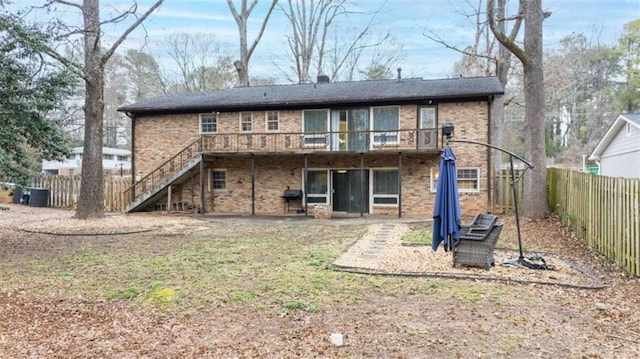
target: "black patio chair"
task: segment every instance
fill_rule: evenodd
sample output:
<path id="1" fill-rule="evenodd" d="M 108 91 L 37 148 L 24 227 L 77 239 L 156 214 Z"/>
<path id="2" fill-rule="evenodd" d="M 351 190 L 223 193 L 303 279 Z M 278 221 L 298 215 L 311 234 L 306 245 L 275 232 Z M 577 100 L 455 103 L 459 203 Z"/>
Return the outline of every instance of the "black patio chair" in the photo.
<path id="1" fill-rule="evenodd" d="M 497 223 L 498 216 L 488 214 L 478 214 L 470 225 L 461 226 L 460 237 L 454 246 L 453 253 L 454 266 L 462 265 L 467 266 L 480 267 L 487 270 L 494 265 L 493 253 L 499 236 L 504 224 Z"/>

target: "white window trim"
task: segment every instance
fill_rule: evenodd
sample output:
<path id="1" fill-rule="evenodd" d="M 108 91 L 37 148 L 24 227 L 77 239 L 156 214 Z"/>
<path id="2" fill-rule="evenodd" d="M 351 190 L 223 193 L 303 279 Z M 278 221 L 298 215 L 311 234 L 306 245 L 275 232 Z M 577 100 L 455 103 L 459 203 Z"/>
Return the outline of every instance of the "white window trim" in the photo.
<path id="1" fill-rule="evenodd" d="M 374 179 L 376 171 L 397 171 L 400 169 L 391 167 L 389 168 L 377 168 L 369 170 L 369 177 L 370 199 L 370 205 L 377 207 L 389 207 L 393 208 L 393 207 L 397 208 L 399 204 L 399 193 L 394 195 L 395 194 L 374 194 Z M 382 203 L 375 203 L 375 198 L 396 198 L 396 204 Z M 398 175 L 398 181 L 400 181 L 400 175 Z"/>
<path id="2" fill-rule="evenodd" d="M 370 108 L 370 131 L 372 131 L 370 137 L 370 143 L 374 146 L 385 146 L 389 145 L 394 146 L 398 145 L 399 141 L 400 131 L 399 133 L 400 125 L 400 106 L 394 105 L 388 106 L 374 106 Z M 398 131 L 394 131 L 376 132 L 375 127 L 375 122 L 374 109 L 378 108 L 396 108 L 398 111 L 398 121 L 396 126 Z M 388 140 L 383 143 L 382 141 L 376 141 L 376 136 L 384 135 L 395 137 L 395 140 Z"/>
<path id="3" fill-rule="evenodd" d="M 461 170 L 468 170 L 470 169 L 475 170 L 477 175 L 476 180 L 476 189 L 463 189 L 459 188 L 458 193 L 480 193 L 480 167 L 459 167 L 455 169 L 458 171 Z M 432 167 L 430 171 L 430 191 L 434 194 L 437 190 L 437 188 L 434 188 L 434 183 L 433 179 L 434 175 L 434 171 L 437 167 Z M 464 179 L 470 181 L 472 179 Z M 460 179 L 457 180 L 460 181 Z"/>
<path id="4" fill-rule="evenodd" d="M 279 111 L 265 111 L 265 132 L 279 132 L 280 130 L 280 115 Z M 270 130 L 269 127 L 269 118 L 268 116 L 269 112 L 275 112 L 277 117 L 277 129 L 275 130 Z"/>
<path id="5" fill-rule="evenodd" d="M 254 123 L 253 112 L 245 111 L 241 112 L 239 112 L 239 128 L 241 133 L 252 133 L 253 131 Z M 249 114 L 250 116 L 251 130 L 247 131 L 243 129 L 243 114 Z"/>
<path id="6" fill-rule="evenodd" d="M 208 187 L 208 191 L 223 192 L 227 190 L 228 186 L 228 181 L 227 170 L 225 169 L 209 169 L 208 174 L 209 174 Z M 225 174 L 225 188 L 223 189 L 214 189 L 213 186 L 213 181 L 214 179 L 213 174 L 214 170 L 216 172 L 224 172 Z"/>
<path id="7" fill-rule="evenodd" d="M 331 200 L 330 196 L 332 183 L 331 182 L 331 174 L 329 169 L 323 168 L 310 168 L 306 171 L 322 172 L 323 171 L 327 173 L 327 192 L 324 194 L 312 194 L 306 193 L 306 198 L 313 198 L 324 197 L 326 198 L 325 202 L 319 202 L 309 203 L 310 205 L 317 204 L 330 204 Z M 303 168 L 302 183 L 303 189 L 307 188 L 305 181 L 304 170 Z M 307 200 L 303 196 L 303 202 Z"/>
<path id="8" fill-rule="evenodd" d="M 219 132 L 217 130 L 218 126 L 218 118 L 217 114 L 213 113 L 206 113 L 202 114 L 199 114 L 199 134 L 215 134 Z M 215 119 L 216 123 L 216 131 L 212 132 L 203 132 L 202 129 L 202 117 L 205 116 L 211 116 Z"/>
<path id="9" fill-rule="evenodd" d="M 330 127 L 330 109 L 325 109 L 321 108 L 319 109 L 312 109 L 302 110 L 302 130 L 303 134 L 301 139 L 303 147 L 308 148 L 328 148 L 330 141 L 326 140 L 325 139 L 325 143 L 306 143 L 306 138 L 323 138 L 327 139 L 330 132 L 329 130 L 319 133 L 306 133 L 304 117 L 305 112 L 310 111 L 325 111 L 326 115 L 326 128 L 329 129 Z"/>

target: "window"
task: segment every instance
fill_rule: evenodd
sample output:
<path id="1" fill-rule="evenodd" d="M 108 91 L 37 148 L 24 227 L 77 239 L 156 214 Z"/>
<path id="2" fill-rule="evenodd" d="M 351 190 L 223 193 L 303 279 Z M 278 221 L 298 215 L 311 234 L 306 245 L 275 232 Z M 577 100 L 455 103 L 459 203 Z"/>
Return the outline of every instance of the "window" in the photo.
<path id="1" fill-rule="evenodd" d="M 307 203 L 328 203 L 329 196 L 328 195 L 328 171 L 324 170 L 309 170 L 307 173 L 307 181 L 308 183 L 306 187 L 308 191 L 307 196 Z"/>
<path id="2" fill-rule="evenodd" d="M 419 129 L 431 129 L 436 128 L 436 106 L 431 106 L 427 107 L 420 107 L 420 118 Z"/>
<path id="3" fill-rule="evenodd" d="M 376 107 L 372 108 L 373 116 L 374 144 L 378 145 L 382 145 L 390 143 L 393 144 L 398 144 L 398 132 L 396 132 L 399 127 L 399 107 L 396 106 L 392 107 Z"/>
<path id="4" fill-rule="evenodd" d="M 213 133 L 217 133 L 217 114 L 211 113 L 209 114 L 201 114 L 200 117 L 200 133 L 203 134 Z"/>
<path id="5" fill-rule="evenodd" d="M 267 111 L 266 114 L 266 128 L 267 132 L 277 132 L 279 129 L 279 112 L 277 111 Z"/>
<path id="6" fill-rule="evenodd" d="M 103 160 L 112 160 L 114 159 L 114 155 L 110 154 L 103 154 Z"/>
<path id="7" fill-rule="evenodd" d="M 252 113 L 250 112 L 241 112 L 240 115 L 240 128 L 241 132 L 252 132 L 253 118 Z"/>
<path id="8" fill-rule="evenodd" d="M 303 113 L 303 130 L 305 134 L 303 142 L 304 146 L 319 147 L 323 147 L 327 146 L 328 130 L 328 110 L 305 110 Z"/>
<path id="9" fill-rule="evenodd" d="M 122 155 L 118 155 L 117 158 L 118 161 L 128 161 L 128 156 Z"/>
<path id="10" fill-rule="evenodd" d="M 459 192 L 479 192 L 480 188 L 479 177 L 479 168 L 457 168 L 457 176 L 458 188 Z M 431 168 L 431 191 L 436 193 L 437 187 L 437 182 L 439 175 L 439 168 Z"/>
<path id="11" fill-rule="evenodd" d="M 399 182 L 398 170 L 394 169 L 390 170 L 373 170 L 373 205 L 389 205 L 396 206 L 398 203 L 398 180 Z"/>
<path id="12" fill-rule="evenodd" d="M 226 190 L 226 171 L 224 170 L 213 170 L 211 173 L 211 189 L 216 190 Z"/>

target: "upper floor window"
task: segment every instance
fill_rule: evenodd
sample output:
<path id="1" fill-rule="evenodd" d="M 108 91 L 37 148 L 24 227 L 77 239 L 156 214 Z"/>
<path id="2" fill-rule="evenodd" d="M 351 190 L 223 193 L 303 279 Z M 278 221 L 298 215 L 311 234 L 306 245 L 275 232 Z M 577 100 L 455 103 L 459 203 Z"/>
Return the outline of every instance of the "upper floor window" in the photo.
<path id="1" fill-rule="evenodd" d="M 266 114 L 266 128 L 267 132 L 277 132 L 279 129 L 279 112 L 277 111 L 267 111 Z"/>
<path id="2" fill-rule="evenodd" d="M 253 130 L 253 114 L 250 112 L 241 112 L 240 115 L 240 126 L 241 132 L 252 132 Z"/>
<path id="3" fill-rule="evenodd" d="M 419 129 L 431 129 L 436 128 L 436 106 L 429 106 L 427 107 L 421 107 L 419 111 L 420 111 L 419 116 Z"/>
<path id="4" fill-rule="evenodd" d="M 217 114 L 213 113 L 210 113 L 206 114 L 200 114 L 200 133 L 203 134 L 213 133 L 217 133 Z"/>
<path id="5" fill-rule="evenodd" d="M 329 110 L 303 110 L 303 131 L 305 132 L 304 141 L 304 146 L 326 146 L 327 144 Z"/>
<path id="6" fill-rule="evenodd" d="M 118 155 L 117 158 L 118 161 L 127 161 L 129 160 L 128 156 L 120 155 Z"/>
<path id="7" fill-rule="evenodd" d="M 458 192 L 480 192 L 480 178 L 479 180 L 480 173 L 479 168 L 457 168 L 457 174 Z M 437 187 L 437 183 L 439 175 L 439 168 L 431 168 L 431 191 L 436 193 Z"/>
<path id="8" fill-rule="evenodd" d="M 395 106 L 389 107 L 372 107 L 373 126 L 374 134 L 373 132 L 374 144 L 381 145 L 389 143 L 398 144 L 398 132 L 394 132 L 399 129 L 399 107 Z"/>
<path id="9" fill-rule="evenodd" d="M 112 160 L 114 159 L 114 155 L 110 154 L 103 154 L 103 156 L 102 156 L 104 160 Z"/>

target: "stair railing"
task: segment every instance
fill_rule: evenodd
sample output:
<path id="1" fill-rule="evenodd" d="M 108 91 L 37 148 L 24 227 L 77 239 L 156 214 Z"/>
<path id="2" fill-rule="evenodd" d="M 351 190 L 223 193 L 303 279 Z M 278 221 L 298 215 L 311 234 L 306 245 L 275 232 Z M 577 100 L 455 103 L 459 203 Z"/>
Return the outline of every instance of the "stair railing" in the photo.
<path id="1" fill-rule="evenodd" d="M 166 181 L 171 176 L 182 169 L 192 160 L 202 153 L 202 136 L 186 147 L 145 176 L 124 191 L 125 200 L 129 201 L 126 206 L 150 192 L 157 191 Z"/>

